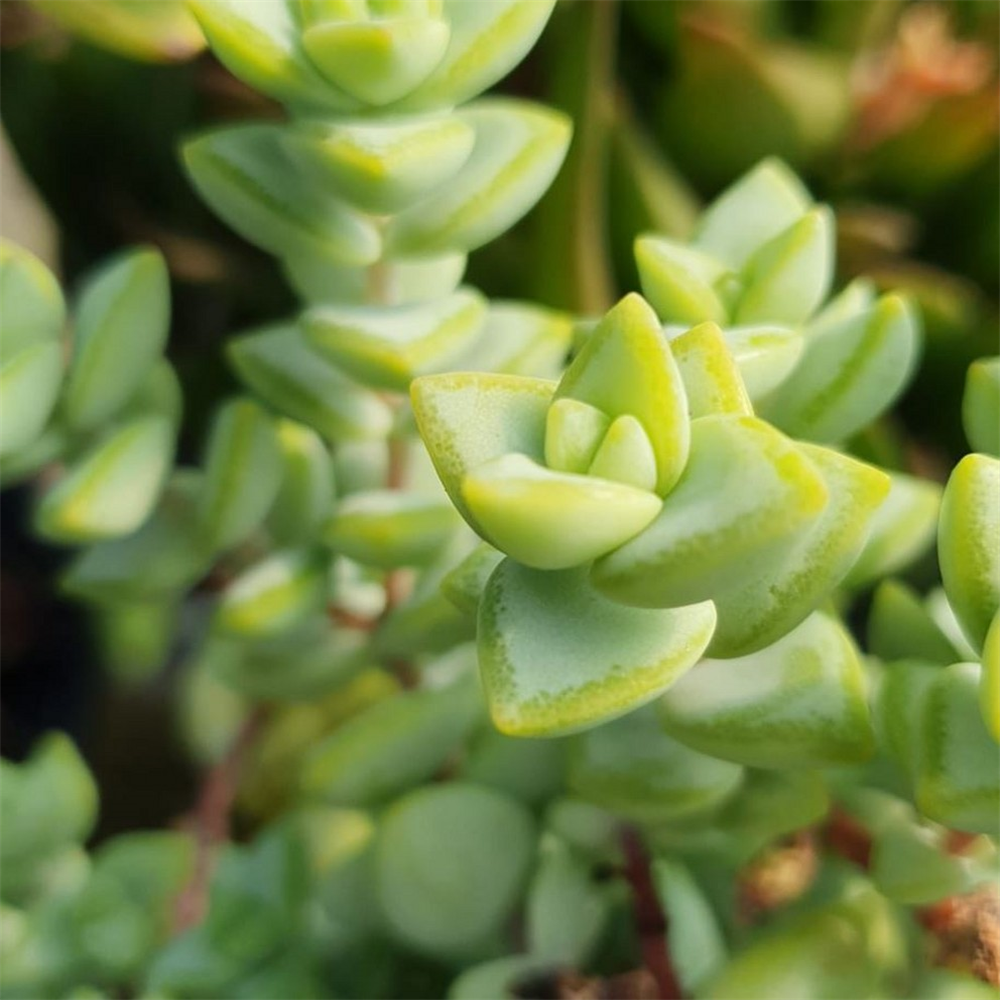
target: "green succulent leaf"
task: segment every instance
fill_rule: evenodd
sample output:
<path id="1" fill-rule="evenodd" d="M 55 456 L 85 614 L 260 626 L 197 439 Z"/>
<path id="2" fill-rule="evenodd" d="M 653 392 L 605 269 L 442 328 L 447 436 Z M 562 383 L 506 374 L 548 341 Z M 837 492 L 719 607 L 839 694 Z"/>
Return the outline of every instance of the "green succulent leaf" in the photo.
<path id="1" fill-rule="evenodd" d="M 772 324 L 746 326 L 727 326 L 723 333 L 727 345 L 737 364 L 749 397 L 756 404 L 784 382 L 795 369 L 804 350 L 805 342 L 801 331 Z"/>
<path id="2" fill-rule="evenodd" d="M 572 336 L 572 323 L 568 314 L 523 303 L 493 299 L 490 303 L 482 335 L 458 367 L 470 371 L 495 372 L 544 378 L 558 378 L 569 350 Z"/>
<path id="3" fill-rule="evenodd" d="M 0 369 L 0 456 L 6 457 L 30 447 L 39 439 L 56 404 L 63 377 L 63 345 L 57 340 L 48 340 L 26 347 L 5 362 Z"/>
<path id="4" fill-rule="evenodd" d="M 588 563 L 632 538 L 654 519 L 663 504 L 660 498 L 649 490 L 589 475 L 554 472 L 520 454 L 509 454 L 476 467 L 462 481 L 462 497 L 478 529 L 492 545 L 525 565 L 548 570 L 560 570 Z"/>
<path id="5" fill-rule="evenodd" d="M 74 596 L 105 606 L 125 601 L 162 601 L 185 590 L 209 569 L 210 556 L 201 541 L 197 513 L 198 496 L 202 485 L 201 474 L 189 469 L 179 469 L 171 476 L 152 514 L 136 532 L 90 546 L 75 557 L 62 580 L 63 589 Z"/>
<path id="6" fill-rule="evenodd" d="M 503 232 L 529 210 L 549 186 L 563 160 L 569 142 L 570 124 L 563 114 L 520 100 L 484 100 L 455 114 L 475 132 L 475 144 L 468 160 L 444 188 L 391 218 L 386 229 L 386 248 L 391 255 L 425 254 L 473 250 Z"/>
<path id="7" fill-rule="evenodd" d="M 692 325 L 708 321 L 723 323 L 728 319 L 728 309 L 717 287 L 720 282 L 733 276 L 731 271 L 715 257 L 664 237 L 645 235 L 636 239 L 634 251 L 643 294 L 662 322 L 667 324 Z"/>
<path id="8" fill-rule="evenodd" d="M 313 539 L 334 504 L 335 480 L 332 456 L 316 432 L 309 427 L 291 420 L 280 420 L 277 424 L 277 435 L 282 457 L 281 485 L 267 518 L 267 526 L 270 534 L 283 544 L 303 543 Z"/>
<path id="9" fill-rule="evenodd" d="M 441 60 L 448 45 L 450 34 L 447 22 L 424 16 L 383 17 L 370 21 L 323 21 L 306 28 L 302 35 L 302 44 L 313 64 L 325 78 L 363 104 L 374 106 L 387 105 L 404 97 L 425 81 Z"/>
<path id="10" fill-rule="evenodd" d="M 972 891 L 978 884 L 996 878 L 996 849 L 984 836 L 960 854 L 949 853 L 944 842 L 944 830 L 903 821 L 890 824 L 873 838 L 871 861 L 872 880 L 877 889 L 891 899 L 909 906 L 925 905 Z"/>
<path id="11" fill-rule="evenodd" d="M 962 405 L 962 415 L 966 436 L 974 451 L 1000 457 L 1000 357 L 979 359 L 971 364 L 968 371 Z"/>
<path id="12" fill-rule="evenodd" d="M 798 221 L 811 208 L 812 200 L 796 175 L 780 160 L 769 158 L 761 162 L 722 193 L 702 214 L 693 242 L 696 247 L 718 258 L 735 271 L 742 270 L 759 247 L 776 237 Z"/>
<path id="13" fill-rule="evenodd" d="M 268 403 L 287 415 L 312 427 L 329 440 L 381 437 L 389 430 L 391 415 L 386 405 L 371 392 L 355 384 L 335 365 L 314 347 L 299 324 L 282 323 L 236 338 L 228 347 L 231 362 L 244 382 Z"/>
<path id="14" fill-rule="evenodd" d="M 979 693 L 981 713 L 987 728 L 994 740 L 1000 743 L 1000 611 L 994 619 L 984 642 L 982 661 L 982 674 Z"/>
<path id="15" fill-rule="evenodd" d="M 526 928 L 527 950 L 531 955 L 551 961 L 554 965 L 579 968 L 586 966 L 610 915 L 610 901 L 606 892 L 592 879 L 589 866 L 558 838 L 548 833 L 541 841 L 538 864 L 527 893 L 526 908 Z"/>
<path id="16" fill-rule="evenodd" d="M 868 535 L 870 520 L 889 490 L 890 480 L 881 470 L 829 449 L 801 443 L 798 450 L 824 480 L 829 499 L 823 512 L 786 552 L 783 562 L 759 567 L 732 586 L 723 587 L 712 596 L 718 611 L 718 625 L 708 654 L 717 657 L 741 656 L 760 649 L 784 635 L 815 610 L 841 581 L 859 555 Z"/>
<path id="17" fill-rule="evenodd" d="M 671 954 L 679 980 L 685 992 L 691 995 L 698 995 L 704 984 L 719 972 L 726 963 L 728 950 L 723 932 L 707 898 L 688 868 L 676 861 L 658 858 L 653 862 L 652 871 L 656 892 L 671 930 Z"/>
<path id="18" fill-rule="evenodd" d="M 0 240 L 0 358 L 4 365 L 25 348 L 36 346 L 40 342 L 59 339 L 65 320 L 65 303 L 58 283 L 46 266 L 27 250 L 5 240 Z"/>
<path id="19" fill-rule="evenodd" d="M 979 692 L 981 669 L 978 664 L 960 663 L 941 670 L 931 684 L 925 697 L 919 731 L 920 756 L 916 786 L 916 801 L 922 812 L 930 818 L 955 829 L 996 836 L 1000 809 L 1000 762 L 996 744 L 987 731 L 979 711 Z"/>
<path id="20" fill-rule="evenodd" d="M 138 420 L 113 428 L 79 459 L 43 497 L 36 511 L 35 526 L 45 537 L 61 543 L 78 544 L 125 536 L 137 530 L 152 512 L 167 478 L 174 449 L 173 429 L 169 421 L 160 416 Z"/>
<path id="21" fill-rule="evenodd" d="M 504 558 L 503 554 L 487 543 L 482 542 L 463 558 L 461 562 L 447 573 L 441 581 L 441 593 L 460 611 L 473 618 L 477 616 L 479 604 L 490 576 Z"/>
<path id="22" fill-rule="evenodd" d="M 272 636 L 286 631 L 325 608 L 328 585 L 328 556 L 314 549 L 302 548 L 276 551 L 242 572 L 230 582 L 222 596 L 215 619 L 216 627 L 226 633 L 247 638 Z"/>
<path id="23" fill-rule="evenodd" d="M 1000 606 L 1000 460 L 979 454 L 965 456 L 953 471 L 944 492 L 940 514 L 938 553 L 944 585 L 950 603 L 966 637 L 975 649 L 981 649 L 988 629 Z"/>
<path id="24" fill-rule="evenodd" d="M 236 398 L 225 403 L 219 410 L 210 433 L 205 460 L 205 481 L 199 504 L 199 517 L 204 541 L 211 549 L 226 549 L 243 540 L 263 522 L 278 492 L 282 469 L 282 456 L 274 422 L 266 412 L 251 400 Z"/>
<path id="25" fill-rule="evenodd" d="M 480 530 L 462 495 L 462 485 L 467 473 L 492 460 L 511 453 L 519 453 L 539 461 L 543 459 L 546 413 L 556 387 L 555 382 L 527 377 L 481 373 L 456 373 L 420 377 L 411 384 L 411 396 L 418 429 L 436 470 L 452 502 L 473 528 Z"/>
<path id="26" fill-rule="evenodd" d="M 733 316 L 736 323 L 747 324 L 769 322 L 792 325 L 804 322 L 824 299 L 832 282 L 834 262 L 834 220 L 829 208 L 821 207 L 809 211 L 785 230 L 761 246 L 746 263 L 742 279 L 745 286 Z"/>
<path id="27" fill-rule="evenodd" d="M 887 664 L 881 674 L 874 706 L 874 717 L 880 746 L 903 770 L 911 780 L 915 779 L 920 763 L 922 728 L 927 696 L 942 669 L 941 665 L 917 659 L 906 659 Z"/>
<path id="28" fill-rule="evenodd" d="M 141 385 L 166 344 L 170 320 L 169 283 L 165 262 L 159 252 L 149 249 L 127 251 L 103 266 L 85 282 L 77 304 L 72 359 L 62 402 L 63 416 L 74 429 L 89 431 L 114 415 Z"/>
<path id="29" fill-rule="evenodd" d="M 451 295 L 434 301 L 391 307 L 324 306 L 307 312 L 303 322 L 311 343 L 351 376 L 375 388 L 406 392 L 415 376 L 444 370 L 467 351 L 479 337 L 486 314 L 486 302 L 480 294 L 470 289 L 461 289 Z"/>
<path id="30" fill-rule="evenodd" d="M 862 308 L 837 323 L 825 323 L 822 329 L 807 331 L 805 351 L 791 376 L 772 394 L 759 404 L 762 415 L 790 434 L 820 442 L 841 442 L 866 426 L 894 402 L 911 376 L 916 363 L 919 343 L 919 328 L 916 313 L 904 298 L 893 294 L 884 296 L 871 308 Z"/>
<path id="31" fill-rule="evenodd" d="M 313 67 L 303 49 L 298 28 L 290 5 L 281 0 L 273 3 L 245 3 L 240 0 L 189 0 L 189 4 L 213 52 L 232 73 L 256 89 L 285 101 L 322 104 L 333 110 L 350 111 L 358 108 L 358 102 L 336 88 Z"/>
<path id="32" fill-rule="evenodd" d="M 684 817 L 701 815 L 723 802 L 737 790 L 744 770 L 735 764 L 705 756 L 674 740 L 662 730 L 654 706 L 648 706 L 626 717 L 588 731 L 574 738 L 570 748 L 568 786 L 575 794 L 622 817 L 642 823 L 671 821 Z"/>
<path id="33" fill-rule="evenodd" d="M 779 641 L 749 656 L 723 660 L 706 660 L 679 679 L 658 703 L 663 724 L 669 734 L 698 751 L 746 765 L 771 768 L 826 767 L 859 762 L 870 757 L 874 748 L 863 668 L 852 640 L 835 619 L 816 612 Z"/>
<path id="34" fill-rule="evenodd" d="M 632 294 L 619 301 L 602 319 L 561 379 L 556 394 L 557 399 L 570 398 L 593 406 L 613 419 L 625 415 L 635 416 L 649 440 L 656 460 L 656 492 L 663 496 L 671 489 L 680 477 L 688 458 L 690 436 L 686 397 L 682 378 L 653 312 L 640 296 Z"/>
<path id="35" fill-rule="evenodd" d="M 185 143 L 181 151 L 188 174 L 203 199 L 240 235 L 269 252 L 284 256 L 312 256 L 337 265 L 362 266 L 374 263 L 381 255 L 381 239 L 374 223 L 331 195 L 328 186 L 305 169 L 286 144 L 281 126 L 251 123 L 213 130 Z M 243 5 L 250 8 L 280 6 L 271 3 Z"/>
<path id="36" fill-rule="evenodd" d="M 609 428 L 611 420 L 607 414 L 593 406 L 568 397 L 555 399 L 546 416 L 545 461 L 549 469 L 561 472 L 586 474 Z"/>
<path id="37" fill-rule="evenodd" d="M 0 765 L 3 780 L 0 795 L 0 811 L 4 832 L 0 853 L 5 873 L 2 895 L 4 902 L 18 902 L 23 894 L 30 890 L 40 864 L 68 846 L 84 842 L 92 831 L 97 819 L 98 805 L 97 787 L 86 764 L 70 739 L 62 733 L 51 733 L 36 743 L 26 761 L 18 765 L 5 760 Z"/>
<path id="38" fill-rule="evenodd" d="M 432 107 L 459 105 L 480 93 L 504 76 L 521 61 L 537 40 L 553 9 L 556 0 L 482 0 L 472 3 L 461 0 L 443 0 L 442 13 L 450 28 L 450 41 L 443 58 L 429 78 L 395 105 L 395 110 L 420 110 Z"/>
<path id="39" fill-rule="evenodd" d="M 860 555 L 845 578 L 845 583 L 850 586 L 859 586 L 901 570 L 925 553 L 933 544 L 936 534 L 942 491 L 938 484 L 898 472 L 892 472 L 890 490 L 885 500 L 872 517 L 870 534 Z"/>
<path id="40" fill-rule="evenodd" d="M 322 540 L 334 550 L 362 564 L 387 569 L 401 566 L 426 565 L 435 559 L 460 523 L 451 504 L 444 498 L 429 497 L 393 490 L 355 492 L 338 503 L 322 528 Z"/>
<path id="41" fill-rule="evenodd" d="M 947 665 L 956 661 L 958 652 L 917 594 L 904 584 L 894 580 L 886 580 L 875 590 L 869 617 L 867 639 L 870 652 L 887 662 L 909 658 L 922 659 L 941 665 Z"/>
<path id="42" fill-rule="evenodd" d="M 535 853 L 535 827 L 529 811 L 514 800 L 495 791 L 470 784 L 452 782 L 416 791 L 393 805 L 383 819 L 376 849 L 376 875 L 379 904 L 394 938 L 423 953 L 446 957 L 474 953 L 501 927 L 513 910 Z"/>
<path id="43" fill-rule="evenodd" d="M 752 417 L 711 416 L 691 422 L 691 456 L 682 477 L 663 503 L 662 511 L 644 532 L 596 563 L 592 574 L 596 587 L 615 600 L 642 607 L 672 607 L 711 599 L 748 575 L 755 575 L 782 561 L 805 529 L 817 520 L 827 504 L 827 490 L 821 475 L 799 448 L 768 425 Z"/>
<path id="44" fill-rule="evenodd" d="M 326 176 L 339 194 L 362 210 L 382 214 L 400 211 L 432 193 L 455 175 L 468 159 L 475 141 L 475 133 L 469 124 L 450 114 L 412 119 L 304 124 L 289 136 L 289 141 Z"/>
<path id="45" fill-rule="evenodd" d="M 376 704 L 350 719 L 311 749 L 302 768 L 300 786 L 307 797 L 342 806 L 371 806 L 378 805 L 433 777 L 481 719 L 481 704 L 474 676 L 470 673 L 446 688 L 404 692 Z"/>
<path id="46" fill-rule="evenodd" d="M 736 359 L 728 346 L 724 335 L 716 324 L 708 322 L 696 326 L 670 341 L 671 353 L 681 373 L 691 419 L 719 414 L 753 415 L 753 408 Z"/>
<path id="47" fill-rule="evenodd" d="M 467 746 L 465 756 L 458 768 L 457 775 L 463 780 L 497 789 L 533 806 L 541 806 L 562 791 L 565 782 L 566 744 L 563 740 L 517 738 L 509 737 L 488 726 L 477 733 Z M 477 698 L 482 696 L 477 688 Z"/>
<path id="48" fill-rule="evenodd" d="M 481 677 L 493 722 L 504 734 L 520 736 L 555 736 L 592 726 L 630 711 L 654 698 L 697 661 L 711 637 L 715 616 L 711 603 L 664 611 L 628 608 L 606 599 L 588 585 L 586 569 L 546 572 L 531 569 L 507 559 L 492 573 L 479 608 L 478 642 Z"/>

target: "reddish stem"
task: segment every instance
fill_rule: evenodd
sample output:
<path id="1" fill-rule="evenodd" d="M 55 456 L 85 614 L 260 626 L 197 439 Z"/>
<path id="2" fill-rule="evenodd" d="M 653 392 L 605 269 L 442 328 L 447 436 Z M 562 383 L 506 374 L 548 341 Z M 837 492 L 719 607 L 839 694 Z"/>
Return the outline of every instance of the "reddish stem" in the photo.
<path id="1" fill-rule="evenodd" d="M 635 923 L 640 942 L 644 965 L 656 980 L 658 1000 L 680 1000 L 683 996 L 670 956 L 667 935 L 668 925 L 653 883 L 649 857 L 639 835 L 634 829 L 626 828 L 620 836 L 625 856 L 625 875 L 633 890 Z"/>
<path id="2" fill-rule="evenodd" d="M 196 839 L 196 856 L 192 877 L 177 899 L 175 907 L 175 931 L 180 932 L 201 923 L 207 908 L 208 889 L 214 867 L 216 848 L 230 838 L 230 820 L 232 807 L 238 788 L 240 776 L 249 751 L 258 736 L 266 717 L 266 709 L 258 706 L 247 716 L 223 757 L 206 772 L 194 812 L 194 831 Z"/>

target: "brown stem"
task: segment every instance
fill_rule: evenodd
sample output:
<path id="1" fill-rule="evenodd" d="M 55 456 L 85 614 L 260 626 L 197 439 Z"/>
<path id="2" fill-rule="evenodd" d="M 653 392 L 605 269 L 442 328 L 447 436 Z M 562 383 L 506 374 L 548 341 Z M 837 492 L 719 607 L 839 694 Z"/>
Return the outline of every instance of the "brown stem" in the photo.
<path id="1" fill-rule="evenodd" d="M 196 853 L 194 869 L 190 881 L 177 898 L 175 909 L 175 929 L 178 933 L 201 923 L 207 908 L 208 890 L 214 866 L 217 847 L 229 839 L 231 810 L 238 788 L 239 780 L 248 752 L 259 734 L 267 715 L 265 707 L 256 707 L 245 719 L 223 757 L 206 772 L 194 812 L 194 831 L 196 839 Z"/>
<path id="2" fill-rule="evenodd" d="M 644 964 L 656 981 L 658 1000 L 680 1000 L 683 995 L 669 953 L 667 920 L 659 901 L 652 878 L 649 856 L 637 831 L 627 827 L 621 834 L 621 841 L 625 856 L 625 875 L 632 888 L 634 900 L 634 916 Z"/>

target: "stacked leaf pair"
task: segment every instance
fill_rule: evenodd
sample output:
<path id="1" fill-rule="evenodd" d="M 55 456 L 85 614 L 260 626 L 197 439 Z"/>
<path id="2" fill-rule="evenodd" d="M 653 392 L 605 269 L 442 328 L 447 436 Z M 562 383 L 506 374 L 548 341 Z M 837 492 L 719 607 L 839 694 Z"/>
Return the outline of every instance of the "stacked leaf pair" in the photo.
<path id="1" fill-rule="evenodd" d="M 3 316 L 0 369 L 0 437 L 0 473 L 5 484 L 28 478 L 54 462 L 60 471 L 40 501 L 36 514 L 36 528 L 49 539 L 64 544 L 91 543 L 130 534 L 146 520 L 158 500 L 170 469 L 181 408 L 181 391 L 172 368 L 162 355 L 168 333 L 170 310 L 166 267 L 158 252 L 144 249 L 130 251 L 109 262 L 83 282 L 73 313 L 70 338 L 66 337 L 67 314 L 64 299 L 55 279 L 37 259 L 14 245 L 3 244 L 0 259 L 0 310 Z"/>
<path id="2" fill-rule="evenodd" d="M 652 310 L 637 294 L 626 297 L 597 325 L 559 382 L 466 372 L 416 379 L 412 393 L 418 425 L 441 480 L 459 511 L 480 536 L 509 557 L 492 572 L 477 610 L 480 663 L 494 721 L 505 733 L 548 736 L 581 729 L 629 711 L 661 693 L 702 656 L 739 657 L 773 643 L 801 623 L 837 586 L 864 545 L 870 520 L 889 489 L 889 478 L 881 471 L 830 449 L 793 441 L 754 414 L 736 362 L 716 324 L 701 324 L 668 343 Z"/>

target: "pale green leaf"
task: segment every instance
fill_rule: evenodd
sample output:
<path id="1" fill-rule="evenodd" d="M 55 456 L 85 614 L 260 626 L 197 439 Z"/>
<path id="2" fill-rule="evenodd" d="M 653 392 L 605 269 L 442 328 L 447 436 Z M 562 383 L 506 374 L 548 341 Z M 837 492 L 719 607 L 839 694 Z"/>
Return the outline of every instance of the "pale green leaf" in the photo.
<path id="1" fill-rule="evenodd" d="M 49 339 L 24 348 L 0 367 L 0 456 L 7 457 L 34 444 L 42 433 L 55 406 L 63 376 L 63 345 L 57 340 Z"/>
<path id="2" fill-rule="evenodd" d="M 586 569 L 557 572 L 535 571 L 507 559 L 493 572 L 480 604 L 478 638 L 481 676 L 494 725 L 511 736 L 554 736 L 592 726 L 635 709 L 658 695 L 696 662 L 710 639 L 715 617 L 711 603 L 664 611 L 629 608 L 605 599 L 588 585 Z"/>

